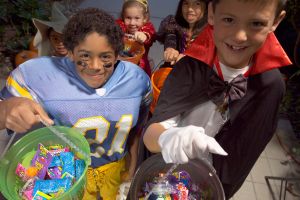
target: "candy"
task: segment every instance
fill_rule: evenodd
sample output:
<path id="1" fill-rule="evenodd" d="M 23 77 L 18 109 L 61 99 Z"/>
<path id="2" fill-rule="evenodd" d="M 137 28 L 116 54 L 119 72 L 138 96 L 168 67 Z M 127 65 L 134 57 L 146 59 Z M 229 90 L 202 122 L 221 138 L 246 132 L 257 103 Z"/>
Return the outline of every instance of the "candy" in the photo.
<path id="1" fill-rule="evenodd" d="M 27 177 L 28 176 L 30 178 L 31 178 L 35 177 L 38 173 L 38 169 L 35 167 L 31 167 L 33 166 L 29 167 L 28 167 L 25 173 Z"/>
<path id="2" fill-rule="evenodd" d="M 38 150 L 31 155 L 34 155 L 33 159 L 28 161 L 26 166 L 31 165 L 26 169 L 22 164 L 18 164 L 15 172 L 20 179 L 24 182 L 26 182 L 23 188 L 19 190 L 19 194 L 22 199 L 29 200 L 41 200 L 59 197 L 59 196 L 67 191 L 71 188 L 73 183 L 81 177 L 85 169 L 86 165 L 84 160 L 75 159 L 74 153 L 69 151 L 68 147 L 63 148 L 61 145 L 53 145 L 46 148 L 41 144 L 38 145 Z"/>
<path id="3" fill-rule="evenodd" d="M 72 183 L 72 179 L 70 178 L 63 178 L 63 179 L 45 180 L 36 180 L 34 187 L 33 194 L 36 194 L 37 191 L 40 191 L 47 194 L 51 193 L 55 193 L 62 189 L 64 190 L 64 192 L 70 189 Z"/>
<path id="4" fill-rule="evenodd" d="M 81 176 L 83 172 L 85 167 L 85 163 L 84 160 L 75 160 L 75 179 L 78 180 Z"/>
<path id="5" fill-rule="evenodd" d="M 139 199 L 144 199 L 148 197 L 149 200 L 163 200 L 167 199 L 174 200 L 207 200 L 212 199 L 211 194 L 208 194 L 207 191 L 210 191 L 210 187 L 198 184 L 193 182 L 191 178 L 189 173 L 183 170 L 168 175 L 166 179 L 161 179 L 165 175 L 162 173 L 158 173 L 158 176 L 153 178 L 152 182 L 146 182 L 144 188 L 143 186 L 143 190 L 139 194 Z"/>
<path id="6" fill-rule="evenodd" d="M 63 175 L 66 171 L 67 172 L 73 177 L 75 177 L 75 173 L 74 160 L 74 154 L 71 152 L 61 152 L 60 155 L 61 160 L 62 164 L 62 173 Z"/>
<path id="7" fill-rule="evenodd" d="M 38 147 L 38 149 L 33 159 L 31 164 L 37 168 L 38 170 L 38 178 L 43 179 L 44 179 L 45 175 L 46 175 L 47 169 L 50 164 L 52 160 L 52 156 L 50 152 L 41 144 L 39 144 Z"/>

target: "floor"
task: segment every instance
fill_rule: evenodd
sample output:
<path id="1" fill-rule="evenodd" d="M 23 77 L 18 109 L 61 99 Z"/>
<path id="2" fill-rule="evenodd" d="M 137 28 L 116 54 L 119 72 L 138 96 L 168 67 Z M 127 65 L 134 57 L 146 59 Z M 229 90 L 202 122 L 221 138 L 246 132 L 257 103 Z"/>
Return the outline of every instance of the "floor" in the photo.
<path id="1" fill-rule="evenodd" d="M 299 170 L 300 166 L 293 165 L 293 168 L 288 162 L 290 159 L 279 142 L 277 135 L 278 135 L 282 143 L 285 145 L 289 144 L 291 140 L 294 140 L 294 137 L 289 121 L 285 119 L 280 119 L 276 133 L 261 155 L 241 188 L 234 196 L 231 200 L 272 200 L 272 196 L 266 183 L 265 176 L 286 177 L 296 177 L 292 172 L 295 167 Z M 275 199 L 279 200 L 280 181 L 276 180 L 277 181 L 271 181 L 271 187 L 274 192 Z M 293 200 L 300 199 L 300 196 L 294 196 L 288 191 L 286 195 L 286 200 Z M 294 189 L 293 193 L 298 194 L 300 193 L 299 187 L 298 190 Z"/>

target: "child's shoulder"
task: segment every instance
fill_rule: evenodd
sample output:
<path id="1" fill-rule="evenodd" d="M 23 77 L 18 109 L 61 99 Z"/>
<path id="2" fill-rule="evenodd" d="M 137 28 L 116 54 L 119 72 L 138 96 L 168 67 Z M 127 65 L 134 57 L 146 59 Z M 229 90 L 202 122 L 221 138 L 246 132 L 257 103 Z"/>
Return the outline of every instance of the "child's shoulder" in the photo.
<path id="1" fill-rule="evenodd" d="M 155 28 L 152 22 L 150 21 L 147 22 L 142 26 L 140 30 L 146 32 L 148 32 L 154 34 L 155 30 Z"/>

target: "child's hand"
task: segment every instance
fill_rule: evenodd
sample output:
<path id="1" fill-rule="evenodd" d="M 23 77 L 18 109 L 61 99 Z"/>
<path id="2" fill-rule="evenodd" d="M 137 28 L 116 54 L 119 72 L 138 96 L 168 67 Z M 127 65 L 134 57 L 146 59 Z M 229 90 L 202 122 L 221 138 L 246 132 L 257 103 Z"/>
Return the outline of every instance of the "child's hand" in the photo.
<path id="1" fill-rule="evenodd" d="M 158 142 L 161 148 L 162 156 L 166 163 L 188 163 L 189 159 L 200 158 L 200 159 L 209 153 L 212 153 L 222 155 L 228 155 L 224 150 L 214 138 L 209 136 L 205 134 L 205 130 L 201 127 L 190 125 L 185 127 L 173 127 L 166 130 L 159 136 Z"/>
<path id="2" fill-rule="evenodd" d="M 147 39 L 147 35 L 143 32 L 138 31 L 136 32 L 135 32 L 134 36 L 135 40 L 141 43 L 144 43 Z"/>
<path id="3" fill-rule="evenodd" d="M 172 66 L 173 65 L 174 65 L 177 60 L 177 59 L 179 55 L 179 51 L 178 51 L 173 48 L 169 48 L 171 47 L 167 48 L 166 48 L 164 52 L 164 59 L 166 62 L 170 62 Z"/>
<path id="4" fill-rule="evenodd" d="M 32 128 L 32 126 L 40 122 L 40 118 L 49 124 L 53 124 L 53 121 L 49 118 L 47 114 L 39 104 L 34 101 L 27 98 L 19 97 L 12 97 L 12 98 L 5 100 L 1 101 L 1 112 L 0 114 L 4 117 L 2 118 L 1 116 L 0 122 L 1 126 L 4 125 L 4 128 L 7 128 L 19 133 L 21 133 L 26 132 Z"/>
<path id="5" fill-rule="evenodd" d="M 179 54 L 179 55 L 176 60 L 176 63 L 182 58 L 186 56 L 183 54 Z M 175 63 L 174 62 L 174 64 L 175 64 Z"/>

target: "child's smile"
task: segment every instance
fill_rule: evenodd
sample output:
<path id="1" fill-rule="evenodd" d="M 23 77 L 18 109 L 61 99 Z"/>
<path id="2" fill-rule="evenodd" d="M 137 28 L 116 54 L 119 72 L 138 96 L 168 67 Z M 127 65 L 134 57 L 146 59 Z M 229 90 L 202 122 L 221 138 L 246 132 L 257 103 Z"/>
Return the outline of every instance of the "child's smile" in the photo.
<path id="1" fill-rule="evenodd" d="M 275 21 L 275 12 L 277 4 L 276 1 L 261 2 L 257 1 L 224 0 L 221 0 L 216 6 L 214 11 L 211 4 L 209 6 L 209 14 L 208 20 L 210 24 L 214 26 L 214 40 L 217 50 L 218 57 L 222 63 L 229 67 L 236 68 L 242 68 L 248 65 L 252 57 L 263 44 L 269 33 L 273 32 L 278 24 L 276 19 Z"/>

